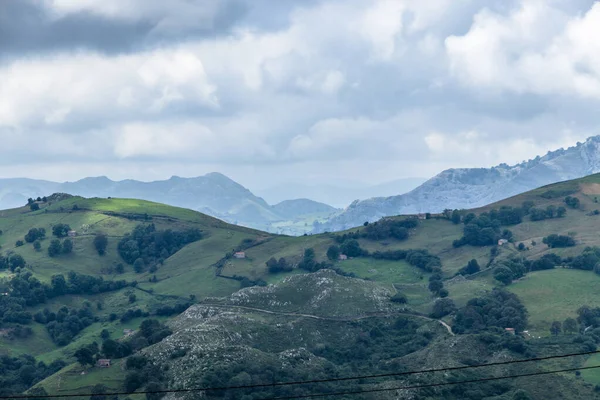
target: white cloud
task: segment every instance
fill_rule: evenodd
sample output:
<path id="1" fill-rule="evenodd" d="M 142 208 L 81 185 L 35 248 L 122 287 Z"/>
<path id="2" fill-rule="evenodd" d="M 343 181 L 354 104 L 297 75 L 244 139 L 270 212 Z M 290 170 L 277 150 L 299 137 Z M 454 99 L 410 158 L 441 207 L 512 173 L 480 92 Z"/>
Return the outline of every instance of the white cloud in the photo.
<path id="1" fill-rule="evenodd" d="M 596 4 L 582 16 L 572 16 L 553 6 L 553 2 L 536 1 L 523 1 L 521 7 L 507 15 L 501 15 L 484 9 L 476 15 L 469 32 L 462 36 L 451 36 L 446 39 L 446 46 L 452 72 L 465 84 L 480 89 L 488 88 L 523 93 L 533 93 L 543 95 L 555 94 L 572 95 L 600 99 L 600 43 L 592 38 L 600 37 L 600 2 Z"/>
<path id="2" fill-rule="evenodd" d="M 173 103 L 184 101 L 197 104 L 201 107 L 213 108 L 218 106 L 215 86 L 211 84 L 198 55 L 188 49 L 168 49 L 135 54 L 106 57 L 91 53 L 66 54 L 18 60 L 0 68 L 0 126 L 12 126 L 67 123 L 70 118 L 87 119 L 96 122 L 102 119 L 109 119 L 126 112 L 129 117 L 135 113 L 144 114 L 155 113 Z"/>

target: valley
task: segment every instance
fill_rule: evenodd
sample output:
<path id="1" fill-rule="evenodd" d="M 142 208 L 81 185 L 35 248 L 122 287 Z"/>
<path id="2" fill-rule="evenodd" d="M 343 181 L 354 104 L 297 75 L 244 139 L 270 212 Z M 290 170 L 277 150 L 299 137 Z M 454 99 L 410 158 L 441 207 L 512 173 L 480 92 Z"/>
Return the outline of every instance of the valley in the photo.
<path id="1" fill-rule="evenodd" d="M 272 234 L 230 224 L 195 211 L 141 200 L 54 195 L 25 207 L 0 211 L 1 248 L 0 349 L 6 363 L 29 355 L 44 363 L 27 381 L 2 387 L 5 393 L 70 394 L 96 390 L 121 391 L 234 386 L 273 381 L 280 382 L 483 364 L 497 361 L 593 351 L 600 340 L 599 282 L 600 240 L 598 233 L 600 174 L 547 186 L 473 210 L 449 210 L 419 218 L 410 215 L 391 217 L 343 231 L 295 237 Z M 532 398 L 544 398 L 558 392 L 565 398 L 593 398 L 600 371 L 590 369 L 553 375 L 552 382 L 542 386 L 534 376 L 497 384 L 487 383 L 373 394 L 374 398 L 458 398 L 516 398 L 519 389 Z M 276 388 L 244 389 L 243 393 L 203 392 L 209 398 L 264 398 L 344 391 L 358 391 L 445 381 L 449 377 L 439 373 L 428 378 L 417 376 Z M 506 366 L 449 374 L 456 380 L 591 366 L 596 358 L 582 356 L 525 366 Z M 97 358 L 111 358 L 110 368 L 94 367 Z M 82 362 L 82 353 L 90 353 L 91 363 Z M 50 255 L 55 241 L 62 250 Z M 517 336 L 506 332 L 505 328 L 515 328 Z M 45 234 L 33 240 L 42 227 Z M 182 397 L 167 393 L 166 398 Z"/>

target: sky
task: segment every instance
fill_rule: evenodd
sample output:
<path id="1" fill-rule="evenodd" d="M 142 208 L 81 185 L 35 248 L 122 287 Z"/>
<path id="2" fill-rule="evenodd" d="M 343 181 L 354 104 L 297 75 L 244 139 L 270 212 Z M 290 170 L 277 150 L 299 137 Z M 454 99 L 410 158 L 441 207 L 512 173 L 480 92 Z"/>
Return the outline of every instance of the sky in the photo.
<path id="1" fill-rule="evenodd" d="M 355 182 L 375 184 L 407 177 L 430 177 L 449 167 L 487 167 L 503 163 L 514 164 L 599 134 L 597 112 L 600 102 L 600 40 L 600 3 L 584 0 L 164 0 L 0 0 L 0 177 L 31 177 L 63 181 L 102 175 L 115 179 L 163 180 L 173 175 L 193 177 L 217 170 L 254 189 L 278 184 Z"/>

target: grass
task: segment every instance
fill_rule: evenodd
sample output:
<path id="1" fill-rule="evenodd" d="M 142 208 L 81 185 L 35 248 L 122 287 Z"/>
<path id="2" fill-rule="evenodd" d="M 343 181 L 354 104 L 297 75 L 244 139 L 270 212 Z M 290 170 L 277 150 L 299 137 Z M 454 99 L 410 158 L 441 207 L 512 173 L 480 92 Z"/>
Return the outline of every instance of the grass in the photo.
<path id="1" fill-rule="evenodd" d="M 367 258 L 355 258 L 339 262 L 335 264 L 345 272 L 354 273 L 358 277 L 378 282 L 393 284 L 396 283 L 408 283 L 408 284 L 420 282 L 426 274 L 425 274 L 417 268 L 404 261 L 396 261 L 378 260 Z"/>
<path id="2" fill-rule="evenodd" d="M 581 375 L 586 382 L 596 385 L 600 385 L 600 369 L 589 369 L 587 370 L 582 370 Z M 600 365 L 600 354 L 594 354 L 587 359 L 583 367 L 589 367 L 596 366 Z"/>
<path id="3" fill-rule="evenodd" d="M 600 282 L 600 276 L 589 271 L 572 270 L 559 268 L 551 270 L 532 272 L 525 277 L 509 286 L 508 289 L 519 297 L 529 312 L 529 326 L 532 334 L 543 336 L 549 335 L 549 328 L 553 321 L 561 321 L 570 317 L 575 318 L 577 309 L 584 305 L 596 306 L 600 301 L 600 293 L 598 289 Z"/>
<path id="4" fill-rule="evenodd" d="M 115 362 L 110 368 L 88 367 L 84 368 L 75 363 L 67 366 L 55 374 L 38 383 L 35 387 L 43 387 L 47 392 L 60 394 L 79 393 L 89 393 L 95 384 L 104 384 L 110 391 L 117 391 L 122 389 L 122 384 L 124 377 L 121 364 L 123 360 Z"/>

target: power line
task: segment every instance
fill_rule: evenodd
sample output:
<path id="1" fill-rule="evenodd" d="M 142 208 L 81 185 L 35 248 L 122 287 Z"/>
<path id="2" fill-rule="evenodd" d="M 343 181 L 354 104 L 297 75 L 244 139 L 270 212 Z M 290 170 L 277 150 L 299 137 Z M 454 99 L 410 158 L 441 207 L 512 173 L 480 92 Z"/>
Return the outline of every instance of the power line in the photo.
<path id="1" fill-rule="evenodd" d="M 538 362 L 547 360 L 589 355 L 600 353 L 600 349 L 596 351 L 541 357 L 518 360 L 514 360 L 483 364 L 441 368 L 424 370 L 389 373 L 337 378 L 320 379 L 300 381 L 282 382 L 248 385 L 217 387 L 201 387 L 185 389 L 167 389 L 159 391 L 127 392 L 121 392 L 103 393 L 102 395 L 108 396 L 113 395 L 147 394 L 173 393 L 203 391 L 235 390 L 296 385 L 335 382 L 365 379 L 370 379 L 399 376 L 403 376 L 427 373 L 454 371 L 477 368 L 532 362 Z M 0 400 L 11 399 L 26 399 L 43 397 L 46 398 L 63 398 L 85 396 L 91 396 L 92 393 L 77 394 L 47 395 L 22 395 L 0 396 Z"/>
<path id="2" fill-rule="evenodd" d="M 325 393 L 306 395 L 265 398 L 264 400 L 287 400 L 333 396 L 349 395 L 358 394 L 380 392 L 399 390 L 404 390 L 428 388 L 454 385 L 483 382 L 534 376 L 576 371 L 596 369 L 600 367 L 600 365 L 595 366 L 547 371 L 524 374 L 496 377 L 492 377 L 461 381 L 453 382 L 448 382 L 432 384 L 405 386 L 390 388 L 372 389 L 357 391 L 338 392 L 330 393 Z"/>

